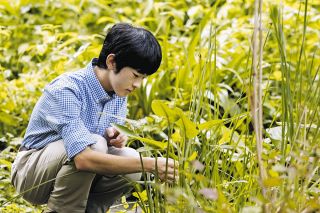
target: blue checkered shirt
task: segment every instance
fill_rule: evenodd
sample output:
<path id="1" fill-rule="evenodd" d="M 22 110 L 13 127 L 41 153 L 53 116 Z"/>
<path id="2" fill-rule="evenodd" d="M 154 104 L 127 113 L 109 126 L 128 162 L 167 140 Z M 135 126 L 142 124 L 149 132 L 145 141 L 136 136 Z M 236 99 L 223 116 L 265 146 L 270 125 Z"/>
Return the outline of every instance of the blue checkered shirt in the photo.
<path id="1" fill-rule="evenodd" d="M 63 74 L 55 79 L 45 87 L 44 91 L 34 108 L 30 119 L 22 145 L 29 149 L 40 149 L 52 142 L 63 139 L 68 158 L 71 159 L 80 152 L 90 145 L 96 143 L 91 134 L 98 134 L 103 136 L 106 128 L 111 126 L 111 123 L 123 124 L 127 109 L 127 101 L 126 97 L 120 97 L 115 94 L 109 94 L 104 90 L 93 71 L 93 67 L 97 59 L 93 59 L 85 68 L 78 71 Z"/>

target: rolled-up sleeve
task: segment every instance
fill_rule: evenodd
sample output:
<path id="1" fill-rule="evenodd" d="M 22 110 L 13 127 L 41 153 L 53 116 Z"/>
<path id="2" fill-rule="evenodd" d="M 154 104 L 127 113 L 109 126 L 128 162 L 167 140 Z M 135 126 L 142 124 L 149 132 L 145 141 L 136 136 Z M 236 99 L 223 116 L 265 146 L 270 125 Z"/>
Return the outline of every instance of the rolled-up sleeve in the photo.
<path id="1" fill-rule="evenodd" d="M 81 107 L 81 100 L 77 90 L 73 88 L 64 87 L 54 90 L 45 90 L 44 95 L 46 100 L 48 99 L 46 110 L 41 113 L 42 118 L 47 122 L 50 127 L 60 135 L 64 143 L 68 158 L 71 159 L 90 145 L 96 143 L 90 132 L 86 127 L 83 121 L 80 117 Z"/>

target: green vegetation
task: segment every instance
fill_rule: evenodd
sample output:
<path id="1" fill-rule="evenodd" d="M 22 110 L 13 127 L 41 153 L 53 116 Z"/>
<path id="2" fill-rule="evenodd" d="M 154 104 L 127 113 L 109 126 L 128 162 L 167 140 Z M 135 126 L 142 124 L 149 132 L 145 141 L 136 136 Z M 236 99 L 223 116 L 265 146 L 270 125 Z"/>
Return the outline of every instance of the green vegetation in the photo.
<path id="1" fill-rule="evenodd" d="M 302 0 L 264 1 L 258 8 L 262 1 L 246 0 L 147 1 L 59 0 L 55 1 L 33 0 L 0 0 L 0 147 L 2 151 L 0 155 L 0 212 L 41 212 L 41 207 L 34 207 L 19 198 L 10 184 L 9 176 L 11 165 L 25 131 L 31 111 L 45 85 L 59 74 L 83 67 L 93 57 L 97 57 L 106 29 L 118 22 L 126 22 L 145 27 L 155 33 L 163 48 L 163 61 L 158 73 L 145 80 L 142 87 L 129 97 L 129 118 L 126 127 L 117 127 L 131 135 L 129 145 L 138 149 L 142 155 L 174 157 L 179 163 L 180 170 L 178 182 L 174 185 L 163 184 L 147 176 L 142 186 L 136 185 L 135 196 L 139 198 L 139 205 L 147 212 L 236 212 L 320 212 L 320 130 L 320 73 L 320 3 L 315 0 Z"/>

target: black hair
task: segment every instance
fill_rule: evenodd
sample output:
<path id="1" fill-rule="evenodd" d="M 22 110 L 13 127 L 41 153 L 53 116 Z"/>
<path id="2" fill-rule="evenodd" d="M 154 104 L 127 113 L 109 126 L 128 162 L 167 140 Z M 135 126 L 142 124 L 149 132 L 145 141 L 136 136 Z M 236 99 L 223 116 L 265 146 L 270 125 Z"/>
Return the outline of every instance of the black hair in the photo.
<path id="1" fill-rule="evenodd" d="M 105 38 L 102 49 L 99 56 L 98 63 L 98 67 L 107 69 L 106 59 L 109 54 L 115 54 L 116 72 L 120 72 L 121 69 L 125 67 L 130 67 L 137 70 L 139 73 L 143 74 L 150 75 L 157 71 L 160 65 L 162 57 L 161 48 L 158 42 L 151 32 L 143 28 L 137 27 L 133 27 L 132 25 L 124 23 L 120 23 L 114 25 L 108 32 Z"/>

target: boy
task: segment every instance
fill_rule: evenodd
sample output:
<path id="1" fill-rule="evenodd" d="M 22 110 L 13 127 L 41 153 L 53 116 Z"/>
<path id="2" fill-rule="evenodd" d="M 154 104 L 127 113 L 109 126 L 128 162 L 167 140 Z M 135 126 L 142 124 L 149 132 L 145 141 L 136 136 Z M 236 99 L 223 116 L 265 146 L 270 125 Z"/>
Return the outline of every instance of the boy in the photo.
<path id="1" fill-rule="evenodd" d="M 108 32 L 98 59 L 94 59 L 83 69 L 76 72 L 63 74 L 46 86 L 32 113 L 25 136 L 12 168 L 11 180 L 18 192 L 23 194 L 24 199 L 34 204 L 47 204 L 47 212 L 70 212 L 74 213 L 87 212 L 105 212 L 117 198 L 130 190 L 130 184 L 125 179 L 136 181 L 140 179 L 142 170 L 153 173 L 158 172 L 160 179 L 165 180 L 166 158 L 157 158 L 157 166 L 154 158 L 142 158 L 142 165 L 139 155 L 135 150 L 125 147 L 127 137 L 111 127 L 111 123 L 122 123 L 126 115 L 126 96 L 134 90 L 139 87 L 145 77 L 154 73 L 159 68 L 161 60 L 161 48 L 154 36 L 148 31 L 142 28 L 137 28 L 127 24 L 116 24 Z M 169 158 L 166 181 L 173 182 L 175 166 L 173 160 Z M 124 174 L 127 178 L 121 178 L 120 174 Z"/>

